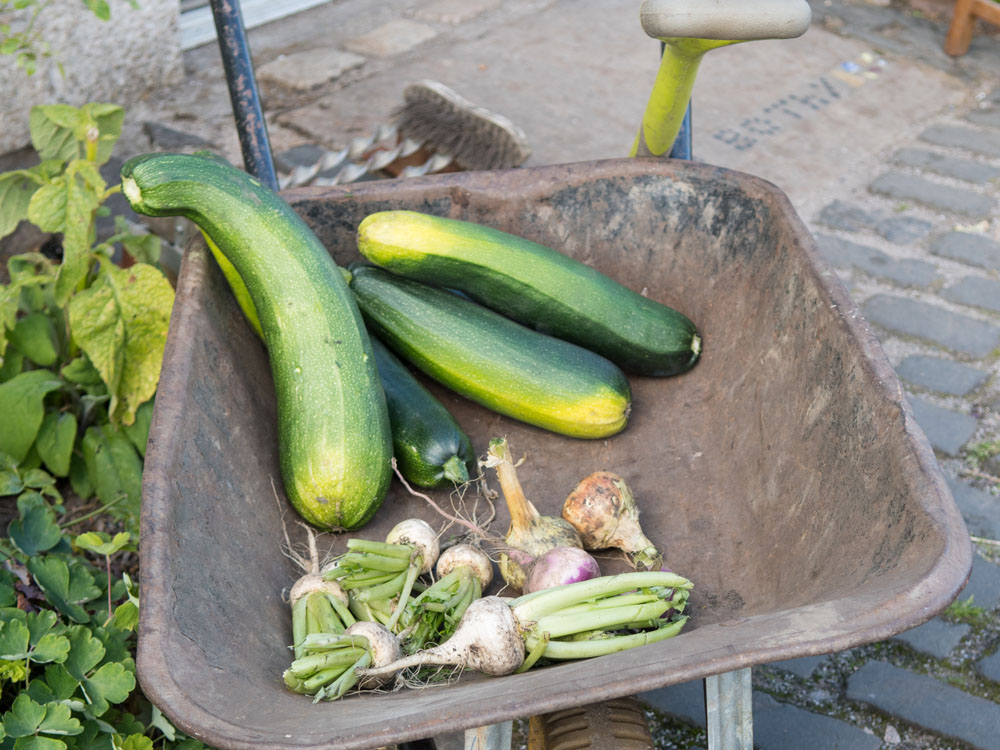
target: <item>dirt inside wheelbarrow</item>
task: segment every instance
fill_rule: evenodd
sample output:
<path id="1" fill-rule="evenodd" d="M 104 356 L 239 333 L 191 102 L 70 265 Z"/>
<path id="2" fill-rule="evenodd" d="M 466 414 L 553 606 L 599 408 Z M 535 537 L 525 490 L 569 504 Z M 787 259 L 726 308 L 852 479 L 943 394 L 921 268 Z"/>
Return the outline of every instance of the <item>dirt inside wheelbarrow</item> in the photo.
<path id="1" fill-rule="evenodd" d="M 585 441 L 563 438 L 498 416 L 432 385 L 482 453 L 489 438 L 501 434 L 530 458 L 519 474 L 541 512 L 555 513 L 578 478 L 598 468 L 626 476 L 640 502 L 647 534 L 665 549 L 669 566 L 694 580 L 690 623 L 677 638 L 605 657 L 490 680 L 469 674 L 446 686 L 359 696 L 318 706 L 285 690 L 279 677 L 288 663 L 289 613 L 281 594 L 297 574 L 280 549 L 289 511 L 279 496 L 273 389 L 267 359 L 203 246 L 190 248 L 182 269 L 146 462 L 143 515 L 143 603 L 137 667 L 145 692 L 187 732 L 221 748 L 371 747 L 588 703 L 783 658 L 836 651 L 885 638 L 928 619 L 948 604 L 967 578 L 971 560 L 967 532 L 895 376 L 876 341 L 780 191 L 753 177 L 701 165 L 639 160 L 611 161 L 493 173 L 469 173 L 287 193 L 340 264 L 356 260 L 355 233 L 360 218 L 379 209 L 408 208 L 490 224 L 559 249 L 691 316 L 703 334 L 704 355 L 693 371 L 671 379 L 632 378 L 633 408 L 629 428 L 609 440 Z M 397 520 L 413 515 L 440 523 L 427 504 L 396 486 L 363 536 L 380 539 Z M 506 529 L 508 518 L 500 507 L 494 528 Z"/>

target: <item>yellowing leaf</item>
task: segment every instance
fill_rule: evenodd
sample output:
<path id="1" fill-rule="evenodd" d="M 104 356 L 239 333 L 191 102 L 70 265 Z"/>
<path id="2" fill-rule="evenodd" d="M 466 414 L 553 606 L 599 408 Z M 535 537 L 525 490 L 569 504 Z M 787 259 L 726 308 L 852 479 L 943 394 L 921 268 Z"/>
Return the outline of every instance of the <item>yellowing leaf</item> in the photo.
<path id="1" fill-rule="evenodd" d="M 174 295 L 173 289 L 159 270 L 146 264 L 137 264 L 125 270 L 111 265 L 91 287 L 75 295 L 69 305 L 70 326 L 74 340 L 86 354 L 107 385 L 111 397 L 109 412 L 113 423 L 128 425 L 134 422 L 137 408 L 154 394 L 158 382 L 162 358 Z"/>

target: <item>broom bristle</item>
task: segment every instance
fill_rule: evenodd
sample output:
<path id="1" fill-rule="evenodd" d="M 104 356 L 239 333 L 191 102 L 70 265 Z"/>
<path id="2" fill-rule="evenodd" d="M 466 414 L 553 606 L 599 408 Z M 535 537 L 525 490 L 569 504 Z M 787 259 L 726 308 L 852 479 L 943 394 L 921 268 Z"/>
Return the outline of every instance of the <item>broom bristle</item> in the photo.
<path id="1" fill-rule="evenodd" d="M 458 166 L 466 170 L 504 169 L 519 166 L 530 156 L 531 151 L 524 132 L 506 117 L 473 104 L 439 82 L 426 80 L 408 85 L 404 91 L 404 102 L 392 113 L 398 129 L 403 137 L 422 143 L 427 149 L 437 153 L 450 155 Z"/>

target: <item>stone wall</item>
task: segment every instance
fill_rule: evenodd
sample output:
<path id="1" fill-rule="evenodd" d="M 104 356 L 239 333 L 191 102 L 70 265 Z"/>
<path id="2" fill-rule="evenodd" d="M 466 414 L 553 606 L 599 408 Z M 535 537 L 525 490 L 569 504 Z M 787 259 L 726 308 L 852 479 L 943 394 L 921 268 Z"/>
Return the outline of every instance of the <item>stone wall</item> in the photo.
<path id="1" fill-rule="evenodd" d="M 12 55 L 0 55 L 0 89 L 5 104 L 0 111 L 0 155 L 29 145 L 28 115 L 31 107 L 40 104 L 65 103 L 78 106 L 92 100 L 118 104 L 126 109 L 160 87 L 178 82 L 183 72 L 178 30 L 179 0 L 139 0 L 137 9 L 124 0 L 110 0 L 111 18 L 107 21 L 100 20 L 79 0 L 54 0 L 39 15 L 37 25 L 40 38 L 48 43 L 52 56 L 39 60 L 37 72 L 29 77 L 16 64 Z M 9 23 L 13 29 L 21 29 L 28 18 L 24 11 L 0 12 L 0 24 Z"/>

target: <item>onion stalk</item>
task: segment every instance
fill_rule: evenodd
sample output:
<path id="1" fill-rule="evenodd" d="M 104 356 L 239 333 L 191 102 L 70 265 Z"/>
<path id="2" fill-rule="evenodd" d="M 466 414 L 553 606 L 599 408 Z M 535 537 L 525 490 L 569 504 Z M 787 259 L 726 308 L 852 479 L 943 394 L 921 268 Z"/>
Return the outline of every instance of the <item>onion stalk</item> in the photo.
<path id="1" fill-rule="evenodd" d="M 584 548 L 579 533 L 569 522 L 559 517 L 540 514 L 532 502 L 524 494 L 506 438 L 492 438 L 489 443 L 487 455 L 484 465 L 489 468 L 494 468 L 511 518 L 510 526 L 504 538 L 506 545 L 535 559 L 556 547 L 573 547 Z M 524 565 L 531 560 L 505 552 L 500 557 L 499 566 L 501 574 L 510 585 L 522 588 L 527 576 Z"/>

